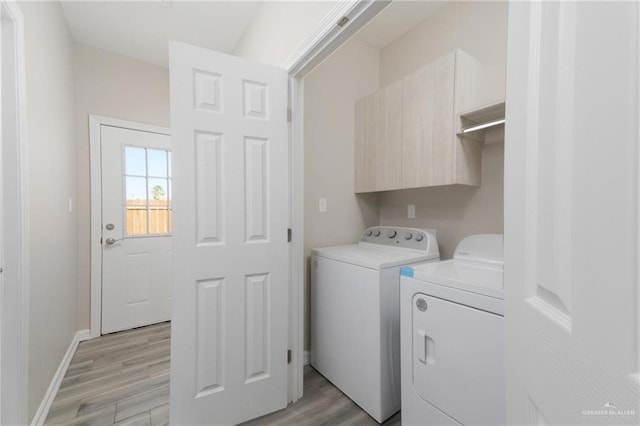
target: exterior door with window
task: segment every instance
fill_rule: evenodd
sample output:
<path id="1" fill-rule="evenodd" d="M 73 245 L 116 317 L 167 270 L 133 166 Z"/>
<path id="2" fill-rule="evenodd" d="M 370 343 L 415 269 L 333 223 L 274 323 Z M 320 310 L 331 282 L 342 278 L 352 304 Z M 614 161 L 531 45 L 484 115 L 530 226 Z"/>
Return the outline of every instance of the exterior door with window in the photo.
<path id="1" fill-rule="evenodd" d="M 102 192 L 102 334 L 114 332 L 169 320 L 170 314 L 172 205 L 170 135 L 111 126 L 102 125 L 100 129 L 101 144 Z"/>

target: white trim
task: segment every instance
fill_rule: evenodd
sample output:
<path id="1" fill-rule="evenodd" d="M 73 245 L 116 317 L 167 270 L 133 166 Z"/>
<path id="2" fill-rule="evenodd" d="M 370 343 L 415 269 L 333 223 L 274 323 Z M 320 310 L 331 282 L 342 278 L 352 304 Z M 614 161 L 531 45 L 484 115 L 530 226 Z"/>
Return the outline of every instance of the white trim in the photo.
<path id="1" fill-rule="evenodd" d="M 4 229 L 2 244 L 12 250 L 3 250 L 3 296 L 2 316 L 0 323 L 5 325 L 1 333 L 2 350 L 1 369 L 2 375 L 0 397 L 0 423 L 5 424 L 27 424 L 28 378 L 29 292 L 30 284 L 29 259 L 29 197 L 27 143 L 26 77 L 25 66 L 24 20 L 16 1 L 0 0 L 1 13 L 13 24 L 12 47 L 14 51 L 14 78 L 8 94 L 13 97 L 15 117 L 10 125 L 3 123 L 3 129 L 11 128 L 15 133 L 2 142 L 2 152 L 11 156 L 3 160 L 2 173 L 4 177 L 2 199 Z M 4 100 L 8 93 L 3 92 Z"/>
<path id="2" fill-rule="evenodd" d="M 90 330 L 79 330 L 72 339 L 68 348 L 56 372 L 53 377 L 40 405 L 31 423 L 32 426 L 38 426 L 43 425 L 49 412 L 49 410 L 53 402 L 68 368 L 75 353 L 79 343 L 90 338 Z"/>
<path id="3" fill-rule="evenodd" d="M 390 4 L 391 0 L 342 0 L 337 3 L 290 56 L 280 65 L 287 70 L 292 77 L 301 78 L 321 61 L 342 45 L 350 36 L 354 34 L 382 10 Z M 337 23 L 345 17 L 349 20 L 341 27 Z"/>
<path id="4" fill-rule="evenodd" d="M 109 126 L 161 134 L 170 135 L 170 129 L 151 125 L 94 115 L 89 115 L 90 144 L 91 203 L 91 306 L 90 335 L 95 338 L 101 336 L 102 284 L 102 247 L 101 243 L 102 231 L 102 198 L 100 133 L 101 126 Z"/>
<path id="5" fill-rule="evenodd" d="M 294 402 L 303 396 L 303 368 L 305 364 L 304 345 L 304 209 L 304 193 L 303 94 L 303 78 L 319 63 L 340 47 L 350 36 L 354 34 L 391 2 L 386 0 L 344 0 L 339 2 L 313 30 L 310 34 L 281 66 L 289 72 L 290 105 L 292 116 L 290 132 L 291 144 L 290 174 L 291 178 L 291 223 L 293 234 L 290 250 L 291 265 L 289 330 L 290 344 L 293 354 L 288 381 L 288 397 L 290 402 Z M 350 18 L 342 28 L 336 24 L 343 17 Z"/>

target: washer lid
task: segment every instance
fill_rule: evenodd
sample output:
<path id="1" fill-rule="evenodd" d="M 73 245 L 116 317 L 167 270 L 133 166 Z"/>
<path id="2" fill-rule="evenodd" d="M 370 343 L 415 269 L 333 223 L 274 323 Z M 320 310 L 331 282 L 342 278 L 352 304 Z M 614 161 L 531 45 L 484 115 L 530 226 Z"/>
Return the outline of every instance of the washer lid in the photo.
<path id="1" fill-rule="evenodd" d="M 407 266 L 401 267 L 401 275 L 435 284 L 453 288 L 499 299 L 503 299 L 503 268 L 489 264 L 484 264 L 460 261 L 454 259 L 439 262 L 425 263 L 417 265 Z"/>
<path id="2" fill-rule="evenodd" d="M 454 259 L 463 261 L 497 265 L 501 266 L 504 264 L 503 259 L 503 234 L 479 234 L 469 236 L 460 241 L 455 250 Z"/>
<path id="3" fill-rule="evenodd" d="M 356 244 L 313 249 L 312 253 L 318 256 L 356 265 L 372 269 L 381 269 L 398 266 L 410 263 L 416 263 L 439 258 L 439 254 L 428 253 L 424 251 L 398 248 L 392 248 L 374 244 L 359 243 L 361 244 Z"/>

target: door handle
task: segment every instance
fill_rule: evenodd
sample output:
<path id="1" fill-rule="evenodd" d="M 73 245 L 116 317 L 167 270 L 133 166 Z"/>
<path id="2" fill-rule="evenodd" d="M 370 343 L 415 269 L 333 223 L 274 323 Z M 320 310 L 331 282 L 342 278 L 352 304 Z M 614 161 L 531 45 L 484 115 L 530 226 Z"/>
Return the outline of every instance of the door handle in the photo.
<path id="1" fill-rule="evenodd" d="M 120 239 L 116 239 L 111 237 L 105 239 L 105 244 L 108 246 L 110 246 L 114 244 L 118 241 L 122 241 Z"/>
<path id="2" fill-rule="evenodd" d="M 425 364 L 435 364 L 435 343 L 433 339 L 427 335 L 425 331 L 421 330 L 417 330 L 417 337 L 418 345 L 417 352 L 418 360 Z"/>

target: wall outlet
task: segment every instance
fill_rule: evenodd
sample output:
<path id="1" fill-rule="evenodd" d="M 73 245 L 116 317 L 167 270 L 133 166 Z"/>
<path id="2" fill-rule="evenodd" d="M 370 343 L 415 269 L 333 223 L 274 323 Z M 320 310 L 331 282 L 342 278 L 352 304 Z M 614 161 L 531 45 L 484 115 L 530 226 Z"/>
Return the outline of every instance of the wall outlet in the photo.
<path id="1" fill-rule="evenodd" d="M 327 211 L 327 203 L 325 198 L 319 198 L 318 209 L 319 207 L 319 212 L 324 213 Z"/>
<path id="2" fill-rule="evenodd" d="M 415 206 L 416 205 L 410 204 L 408 205 L 407 206 L 407 217 L 410 219 L 415 219 Z"/>

